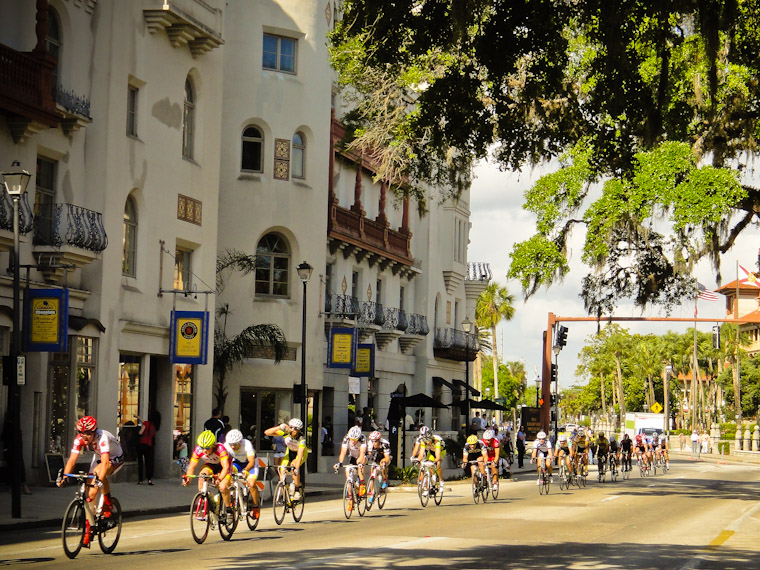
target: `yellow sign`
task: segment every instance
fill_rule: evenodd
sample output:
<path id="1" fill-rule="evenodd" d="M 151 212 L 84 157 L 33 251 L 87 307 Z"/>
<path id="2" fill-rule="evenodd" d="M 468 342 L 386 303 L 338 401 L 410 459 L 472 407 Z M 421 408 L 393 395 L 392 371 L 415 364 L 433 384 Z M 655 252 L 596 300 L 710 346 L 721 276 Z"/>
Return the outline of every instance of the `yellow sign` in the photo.
<path id="1" fill-rule="evenodd" d="M 38 297 L 31 300 L 31 329 L 30 338 L 32 343 L 49 344 L 57 344 L 59 341 L 59 326 L 60 298 L 50 298 Z"/>
<path id="2" fill-rule="evenodd" d="M 356 355 L 355 372 L 360 373 L 371 373 L 371 352 L 372 352 L 370 348 L 357 348 Z"/>
<path id="3" fill-rule="evenodd" d="M 335 333 L 333 336 L 332 355 L 332 363 L 343 364 L 351 364 L 352 344 L 352 334 Z"/>
<path id="4" fill-rule="evenodd" d="M 176 344 L 175 355 L 179 357 L 192 357 L 199 358 L 202 354 L 202 341 L 203 337 L 202 333 L 203 319 L 201 318 L 176 319 Z"/>
<path id="5" fill-rule="evenodd" d="M 662 405 L 657 402 L 655 402 L 651 407 L 652 412 L 654 413 L 658 413 L 662 412 L 663 408 Z"/>

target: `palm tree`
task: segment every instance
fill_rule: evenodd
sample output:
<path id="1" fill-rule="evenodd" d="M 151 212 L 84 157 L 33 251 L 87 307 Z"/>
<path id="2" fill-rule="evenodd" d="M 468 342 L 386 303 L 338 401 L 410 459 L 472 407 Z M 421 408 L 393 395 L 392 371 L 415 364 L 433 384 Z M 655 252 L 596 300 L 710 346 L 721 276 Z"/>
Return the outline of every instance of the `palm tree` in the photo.
<path id="1" fill-rule="evenodd" d="M 225 384 L 226 375 L 247 358 L 253 357 L 262 346 L 271 349 L 276 365 L 284 358 L 287 345 L 284 333 L 277 325 L 269 324 L 251 325 L 232 337 L 227 337 L 227 320 L 232 313 L 229 304 L 225 303 L 217 307 L 214 332 L 214 366 L 216 407 L 223 410 L 228 393 Z M 224 252 L 217 261 L 217 294 L 223 290 L 226 271 L 232 269 L 248 274 L 256 270 L 256 256 L 233 250 Z"/>
<path id="2" fill-rule="evenodd" d="M 498 385 L 498 368 L 499 364 L 496 335 L 496 327 L 503 320 L 511 320 L 515 315 L 514 297 L 510 295 L 505 287 L 501 287 L 495 282 L 491 282 L 479 296 L 476 302 L 475 318 L 478 328 L 491 330 L 491 336 L 494 376 L 494 398 L 499 398 Z"/>
<path id="3" fill-rule="evenodd" d="M 740 359 L 746 356 L 746 351 L 741 348 L 749 343 L 749 336 L 745 333 L 739 333 L 738 326 L 726 323 L 721 328 L 721 347 L 719 350 L 719 357 L 724 361 L 728 361 L 733 368 L 733 384 L 735 415 L 735 419 L 737 426 L 741 425 L 742 419 L 741 398 L 740 375 L 739 365 Z"/>

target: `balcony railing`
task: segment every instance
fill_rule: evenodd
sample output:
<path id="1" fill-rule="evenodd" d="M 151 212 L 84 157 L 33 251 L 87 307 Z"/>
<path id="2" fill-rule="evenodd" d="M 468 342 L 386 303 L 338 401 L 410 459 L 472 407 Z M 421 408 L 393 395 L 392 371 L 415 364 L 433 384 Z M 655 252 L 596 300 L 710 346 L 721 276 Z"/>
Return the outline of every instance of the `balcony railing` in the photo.
<path id="1" fill-rule="evenodd" d="M 60 247 L 66 245 L 80 248 L 95 252 L 101 252 L 107 247 L 108 241 L 102 218 L 102 214 L 73 204 L 39 204 L 37 214 L 34 219 L 34 245 Z"/>
<path id="2" fill-rule="evenodd" d="M 6 191 L 0 191 L 0 229 L 13 231 L 13 205 L 12 200 Z M 34 217 L 28 202 L 28 193 L 24 193 L 19 202 L 19 228 L 20 234 L 26 234 L 32 230 L 34 226 Z"/>
<path id="3" fill-rule="evenodd" d="M 325 313 L 333 316 L 345 318 L 356 318 L 361 312 L 361 308 L 357 298 L 347 295 L 332 294 L 327 297 L 325 303 Z"/>
<path id="4" fill-rule="evenodd" d="M 90 118 L 90 102 L 86 97 L 77 95 L 72 91 L 68 91 L 58 86 L 55 93 L 55 98 L 56 102 L 69 112 L 83 117 Z"/>
<path id="5" fill-rule="evenodd" d="M 412 314 L 408 316 L 409 323 L 406 330 L 406 334 L 411 334 L 424 336 L 429 334 L 429 327 L 425 316 L 417 314 Z"/>
<path id="6" fill-rule="evenodd" d="M 31 112 L 30 119 L 39 120 L 50 126 L 56 125 L 55 106 L 52 95 L 52 67 L 33 54 L 20 52 L 0 43 L 0 84 L 2 88 L 0 92 L 0 101 L 3 107 L 10 111 L 25 117 Z"/>
<path id="7" fill-rule="evenodd" d="M 385 322 L 385 312 L 382 304 L 371 302 L 362 303 L 361 312 L 359 319 L 360 324 L 382 326 Z"/>
<path id="8" fill-rule="evenodd" d="M 438 328 L 435 330 L 434 345 L 434 353 L 437 358 L 444 358 L 457 361 L 474 360 L 480 348 L 477 335 L 473 334 L 467 334 L 459 330 L 447 328 Z"/>

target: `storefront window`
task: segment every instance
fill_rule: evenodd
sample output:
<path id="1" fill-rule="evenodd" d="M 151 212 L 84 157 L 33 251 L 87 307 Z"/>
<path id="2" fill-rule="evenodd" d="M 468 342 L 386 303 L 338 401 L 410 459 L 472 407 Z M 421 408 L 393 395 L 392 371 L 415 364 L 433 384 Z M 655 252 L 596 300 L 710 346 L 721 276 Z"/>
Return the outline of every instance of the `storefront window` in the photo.
<path id="1" fill-rule="evenodd" d="M 84 337 L 77 337 L 76 341 L 77 351 L 77 367 L 76 388 L 74 392 L 75 398 L 75 414 L 77 418 L 87 415 L 91 415 L 91 397 L 92 391 L 91 387 L 93 382 L 95 365 L 94 352 L 95 339 Z"/>
<path id="2" fill-rule="evenodd" d="M 174 412 L 174 422 L 173 429 L 186 435 L 190 433 L 191 429 L 192 394 L 193 378 L 193 366 L 190 364 L 174 364 L 175 389 Z"/>
<path id="3" fill-rule="evenodd" d="M 136 425 L 136 417 L 139 412 L 139 399 L 141 368 L 140 364 L 141 360 L 140 356 L 121 354 L 119 368 L 119 389 L 118 416 L 117 421 L 119 426 L 130 425 Z"/>

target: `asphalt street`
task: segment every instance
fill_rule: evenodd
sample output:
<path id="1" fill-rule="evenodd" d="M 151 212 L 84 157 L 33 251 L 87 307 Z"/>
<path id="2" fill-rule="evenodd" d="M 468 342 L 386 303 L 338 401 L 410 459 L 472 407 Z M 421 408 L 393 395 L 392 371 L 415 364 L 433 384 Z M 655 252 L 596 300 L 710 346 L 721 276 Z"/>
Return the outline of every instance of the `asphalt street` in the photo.
<path id="1" fill-rule="evenodd" d="M 760 466 L 674 461 L 671 473 L 641 479 L 636 471 L 628 481 L 597 483 L 593 467 L 587 487 L 561 491 L 555 483 L 547 495 L 540 496 L 533 476 L 523 475 L 517 483 L 503 483 L 499 500 L 474 505 L 469 485 L 463 482 L 449 485 L 441 506 L 431 503 L 423 509 L 415 493 L 391 492 L 384 508 L 345 520 L 340 499 L 308 502 L 302 523 L 289 519 L 279 528 L 267 508 L 257 531 L 239 528 L 230 542 L 225 542 L 214 532 L 203 545 L 195 545 L 190 535 L 187 513 L 126 519 L 116 553 L 103 555 L 96 546 L 71 562 L 63 555 L 59 530 L 50 528 L 7 531 L 0 536 L 0 564 L 53 568 L 116 568 L 147 564 L 160 568 L 280 568 L 287 569 L 364 567 L 377 568 L 537 569 L 542 568 L 599 569 L 697 569 L 746 570 L 760 568 L 760 492 Z"/>

